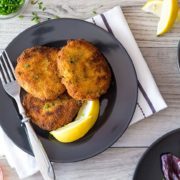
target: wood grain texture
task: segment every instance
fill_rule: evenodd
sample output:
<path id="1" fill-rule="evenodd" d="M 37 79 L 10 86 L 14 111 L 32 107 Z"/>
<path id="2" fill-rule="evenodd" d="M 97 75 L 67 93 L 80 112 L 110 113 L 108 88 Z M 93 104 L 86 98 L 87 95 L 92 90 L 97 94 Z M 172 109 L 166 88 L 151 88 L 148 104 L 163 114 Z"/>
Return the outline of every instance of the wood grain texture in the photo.
<path id="1" fill-rule="evenodd" d="M 27 10 L 22 14 L 25 16 L 22 20 L 17 17 L 11 20 L 3 21 L 0 22 L 0 49 L 5 48 L 10 41 L 18 34 L 28 27 L 32 26 L 34 24 L 31 20 L 32 16 L 32 11 L 37 12 L 44 22 L 48 18 L 52 18 L 56 15 L 63 17 L 75 18 L 86 19 L 90 17 L 94 16 L 93 10 L 97 13 L 101 13 L 117 5 L 121 5 L 126 18 L 131 29 L 140 47 L 177 47 L 178 38 L 176 38 L 180 36 L 180 24 L 176 23 L 176 24 L 172 31 L 164 36 L 160 37 L 156 37 L 156 31 L 158 20 L 158 18 L 152 15 L 142 12 L 141 8 L 145 1 L 131 0 L 132 1 L 126 0 L 110 0 L 112 1 L 104 0 L 99 1 L 95 0 L 88 1 L 84 0 L 70 0 L 72 1 L 64 0 L 54 0 L 52 1 L 44 0 L 44 4 L 48 7 L 46 12 L 42 12 L 37 9 L 37 6 L 33 6 L 29 3 Z"/>
<path id="2" fill-rule="evenodd" d="M 149 146 L 155 140 L 159 137 L 168 132 L 179 127 L 180 127 L 180 118 L 179 120 L 180 112 L 179 110 L 180 106 L 180 73 L 177 64 L 177 48 L 141 48 L 142 54 L 143 54 L 152 73 L 161 92 L 165 100 L 168 105 L 168 108 L 128 128 L 124 135 L 114 145 L 114 147 L 118 147 Z"/>
<path id="3" fill-rule="evenodd" d="M 70 179 L 77 180 L 81 179 L 86 180 L 106 180 L 104 179 L 112 180 L 116 180 L 114 179 L 121 180 L 131 180 L 134 172 L 134 170 L 137 164 L 139 159 L 146 149 L 144 148 L 112 148 L 93 158 L 84 161 L 73 163 L 58 164 L 54 164 L 56 176 L 57 176 L 57 180 L 72 180 Z M 5 180 L 17 180 L 19 179 L 16 174 L 14 170 L 10 169 L 5 159 L 0 159 L 0 165 L 2 168 L 5 176 Z M 26 178 L 26 180 L 42 180 L 42 176 L 38 173 L 30 178 Z"/>
<path id="4" fill-rule="evenodd" d="M 124 135 L 110 148 L 103 153 L 91 159 L 76 163 L 60 164 L 55 164 L 55 168 L 58 179 L 66 180 L 73 179 L 83 179 L 87 180 L 94 179 L 108 179 L 112 180 L 116 179 L 131 180 L 137 162 L 146 148 L 159 137 L 168 132 L 179 127 L 180 127 L 180 74 L 177 65 L 177 46 L 180 35 L 180 24 L 176 23 L 171 32 L 161 37 L 156 37 L 156 31 L 158 20 L 158 18 L 146 13 L 145 13 L 140 9 L 146 0 L 93 0 L 89 1 L 85 0 L 52 0 L 54 1 L 43 0 L 48 10 L 45 12 L 40 12 L 36 6 L 29 4 L 27 10 L 23 13 L 24 17 L 21 21 L 18 17 L 11 20 L 4 21 L 0 21 L 0 50 L 4 49 L 13 38 L 21 32 L 34 24 L 31 20 L 32 16 L 32 11 L 38 12 L 38 13 L 43 21 L 56 16 L 73 18 L 86 19 L 95 15 L 93 11 L 97 13 L 101 13 L 117 5 L 121 5 L 123 11 L 134 36 L 149 67 L 163 96 L 168 105 L 167 109 L 156 114 L 128 128 Z M 14 170 L 9 167 L 3 156 L 1 156 L 2 152 L 0 147 L 0 165 L 3 169 L 5 173 L 5 180 L 19 180 Z M 42 180 L 40 174 L 37 174 L 26 180 Z"/>

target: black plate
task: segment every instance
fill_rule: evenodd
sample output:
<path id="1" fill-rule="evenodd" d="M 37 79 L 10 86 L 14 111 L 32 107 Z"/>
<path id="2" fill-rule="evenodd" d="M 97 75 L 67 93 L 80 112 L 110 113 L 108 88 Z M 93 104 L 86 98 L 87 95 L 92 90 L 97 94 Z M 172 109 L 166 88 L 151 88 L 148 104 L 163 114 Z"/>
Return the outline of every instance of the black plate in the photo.
<path id="1" fill-rule="evenodd" d="M 82 38 L 92 43 L 100 49 L 100 50 L 107 59 L 111 67 L 113 73 L 113 77 L 110 89 L 106 95 L 101 98 L 101 106 L 100 115 L 97 122 L 90 132 L 83 138 L 73 143 L 65 144 L 58 142 L 46 132 L 34 126 L 35 129 L 40 138 L 51 161 L 58 162 L 68 162 L 77 161 L 89 158 L 103 151 L 113 144 L 124 132 L 129 125 L 135 109 L 137 98 L 137 80 L 135 71 L 131 60 L 124 48 L 122 46 L 113 36 L 102 29 L 92 24 L 80 20 L 70 19 L 61 19 L 59 20 L 51 20 L 32 27 L 23 32 L 14 39 L 6 49 L 15 67 L 16 63 L 16 59 L 24 49 L 37 45 L 61 46 L 65 44 L 68 39 L 77 39 Z M 1 116 L 0 123 L 7 134 L 14 142 L 18 146 L 25 151 L 32 154 L 24 129 L 20 126 L 20 122 L 15 103 L 5 94 L 1 85 L 0 86 L 0 100 L 1 98 L 0 112 Z"/>
<path id="2" fill-rule="evenodd" d="M 177 51 L 178 57 L 178 62 L 177 62 L 179 70 L 180 72 L 180 42 L 179 40 L 178 47 L 178 53 Z"/>
<path id="3" fill-rule="evenodd" d="M 140 160 L 136 169 L 135 172 L 133 180 L 162 180 L 163 178 L 163 174 L 161 168 L 161 162 L 160 158 L 162 154 L 167 153 L 171 153 L 176 156 L 179 157 L 180 157 L 180 129 L 177 129 L 163 136 L 151 145 Z"/>

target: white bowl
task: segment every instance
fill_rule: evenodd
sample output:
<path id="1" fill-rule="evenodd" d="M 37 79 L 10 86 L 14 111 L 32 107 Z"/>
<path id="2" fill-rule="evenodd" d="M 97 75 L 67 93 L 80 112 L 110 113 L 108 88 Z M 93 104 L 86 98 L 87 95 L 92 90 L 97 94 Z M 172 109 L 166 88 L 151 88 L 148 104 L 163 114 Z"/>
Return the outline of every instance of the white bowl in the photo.
<path id="1" fill-rule="evenodd" d="M 23 5 L 15 12 L 7 15 L 0 15 L 0 20 L 3 20 L 15 17 L 16 16 L 23 12 L 27 6 L 29 2 L 29 0 L 25 0 Z"/>

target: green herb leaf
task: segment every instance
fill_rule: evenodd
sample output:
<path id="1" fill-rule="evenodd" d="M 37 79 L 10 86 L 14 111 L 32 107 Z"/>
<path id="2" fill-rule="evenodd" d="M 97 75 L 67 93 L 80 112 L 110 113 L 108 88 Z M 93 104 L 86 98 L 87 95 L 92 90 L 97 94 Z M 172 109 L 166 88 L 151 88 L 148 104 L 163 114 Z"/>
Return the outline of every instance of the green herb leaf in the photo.
<path id="1" fill-rule="evenodd" d="M 98 13 L 94 10 L 93 9 L 93 14 L 97 15 L 96 14 Z"/>
<path id="2" fill-rule="evenodd" d="M 43 2 L 38 2 L 38 5 L 39 9 L 43 9 Z"/>
<path id="3" fill-rule="evenodd" d="M 46 110 L 50 108 L 50 104 L 48 103 L 46 103 L 43 108 L 44 109 Z"/>
<path id="4" fill-rule="evenodd" d="M 34 23 L 39 23 L 40 22 L 40 18 L 37 13 L 38 12 L 32 12 L 32 16 L 33 16 L 31 20 L 32 21 L 36 22 Z"/>
<path id="5" fill-rule="evenodd" d="M 55 15 L 53 19 L 59 19 L 60 17 L 61 16 Z"/>
<path id="6" fill-rule="evenodd" d="M 28 64 L 24 64 L 24 68 L 29 68 L 31 66 Z"/>
<path id="7" fill-rule="evenodd" d="M 45 11 L 46 9 L 46 7 L 44 7 L 43 6 L 42 11 Z"/>
<path id="8" fill-rule="evenodd" d="M 34 5 L 38 3 L 38 0 L 31 0 L 31 4 Z"/>
<path id="9" fill-rule="evenodd" d="M 25 17 L 23 15 L 19 15 L 19 18 L 22 19 Z"/>
<path id="10" fill-rule="evenodd" d="M 48 109 L 54 106 L 55 106 L 55 102 L 47 102 L 49 103 L 45 103 L 45 106 L 44 104 L 43 109 L 47 110 Z"/>

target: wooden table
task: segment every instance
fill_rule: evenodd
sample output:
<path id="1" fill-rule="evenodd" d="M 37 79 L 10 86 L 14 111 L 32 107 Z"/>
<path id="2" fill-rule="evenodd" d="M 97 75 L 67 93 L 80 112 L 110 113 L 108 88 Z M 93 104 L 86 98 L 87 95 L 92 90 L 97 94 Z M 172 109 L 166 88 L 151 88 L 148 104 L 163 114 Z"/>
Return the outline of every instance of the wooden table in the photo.
<path id="1" fill-rule="evenodd" d="M 46 13 L 39 12 L 40 17 L 44 20 L 50 17 L 54 14 L 63 17 L 68 17 L 84 19 L 88 18 L 94 15 L 94 13 L 101 13 L 117 5 L 121 5 L 123 11 L 135 38 L 142 52 L 155 79 L 160 90 L 168 105 L 167 109 L 156 114 L 149 118 L 129 127 L 123 136 L 110 148 L 101 154 L 97 156 L 87 160 L 75 163 L 61 164 L 55 164 L 55 171 L 57 176 L 57 180 L 81 179 L 88 180 L 103 180 L 107 179 L 112 180 L 118 179 L 125 180 L 131 180 L 138 161 L 147 148 L 158 138 L 164 134 L 176 128 L 180 127 L 180 110 L 180 74 L 177 65 L 177 46 L 180 35 L 180 23 L 175 25 L 172 31 L 164 36 L 160 37 L 156 37 L 156 31 L 158 20 L 158 18 L 146 13 L 145 13 L 140 9 L 145 2 L 145 0 L 74 0 L 45 0 L 43 1 L 47 8 Z M 39 11 L 37 7 L 30 4 L 24 14 L 24 19 L 15 18 L 11 20 L 4 21 L 0 21 L 0 50 L 2 51 L 13 38 L 25 29 L 35 24 L 31 21 L 32 15 L 32 11 Z M 5 158 L 0 154 L 0 165 L 4 172 L 5 180 L 15 180 L 19 179 L 14 170 L 9 167 Z M 38 180 L 43 179 L 39 173 L 27 179 L 30 180 Z"/>

